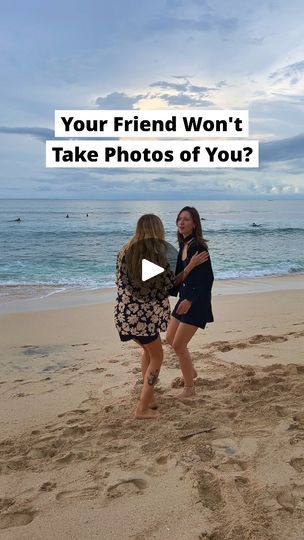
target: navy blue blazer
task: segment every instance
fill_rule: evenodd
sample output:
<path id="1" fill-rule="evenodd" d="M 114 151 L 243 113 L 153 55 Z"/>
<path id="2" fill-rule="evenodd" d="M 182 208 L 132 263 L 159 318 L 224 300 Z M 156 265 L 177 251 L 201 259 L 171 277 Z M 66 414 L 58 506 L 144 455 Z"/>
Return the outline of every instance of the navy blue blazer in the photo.
<path id="1" fill-rule="evenodd" d="M 206 323 L 214 321 L 211 303 L 211 293 L 214 280 L 214 276 L 211 263 L 210 256 L 209 256 L 208 260 L 200 265 L 190 272 L 186 278 L 180 285 L 171 289 L 170 294 L 176 297 L 179 292 L 180 300 L 187 299 L 193 303 L 189 311 L 194 310 Z M 183 271 L 184 267 L 189 263 L 192 256 L 197 252 L 208 251 L 205 245 L 199 244 L 198 245 L 194 239 L 188 244 L 188 252 L 186 260 L 182 262 L 182 249 L 180 249 L 176 265 L 176 275 Z"/>

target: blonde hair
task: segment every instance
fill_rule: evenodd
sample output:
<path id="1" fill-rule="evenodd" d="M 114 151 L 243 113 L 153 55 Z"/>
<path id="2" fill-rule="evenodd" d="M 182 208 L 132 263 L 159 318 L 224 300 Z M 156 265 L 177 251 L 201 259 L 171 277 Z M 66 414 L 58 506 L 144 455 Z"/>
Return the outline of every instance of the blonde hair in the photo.
<path id="1" fill-rule="evenodd" d="M 162 267 L 166 265 L 166 254 L 165 233 L 163 224 L 160 218 L 153 214 L 145 214 L 139 218 L 134 235 L 121 250 L 121 254 L 125 255 L 128 273 L 136 282 L 141 283 L 141 262 L 144 258 Z"/>

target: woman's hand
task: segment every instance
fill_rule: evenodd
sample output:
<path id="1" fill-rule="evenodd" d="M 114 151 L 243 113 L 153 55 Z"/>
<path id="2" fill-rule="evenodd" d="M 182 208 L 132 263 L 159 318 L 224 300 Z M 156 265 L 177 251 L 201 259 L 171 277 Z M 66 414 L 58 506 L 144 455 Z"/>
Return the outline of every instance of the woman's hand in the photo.
<path id="1" fill-rule="evenodd" d="M 197 252 L 192 256 L 190 261 L 184 269 L 183 271 L 178 274 L 175 278 L 174 286 L 179 284 L 186 279 L 188 275 L 194 268 L 207 261 L 209 257 L 209 253 L 206 251 L 204 251 L 200 253 Z"/>
<path id="2" fill-rule="evenodd" d="M 190 261 L 188 265 L 187 266 L 187 271 L 189 272 L 194 269 L 194 268 L 207 261 L 209 257 L 209 255 L 208 251 L 204 251 L 200 253 L 197 252 L 192 256 Z"/>
<path id="3" fill-rule="evenodd" d="M 186 314 L 189 310 L 192 304 L 193 303 L 186 299 L 185 299 L 181 301 L 176 311 L 176 313 L 180 315 L 182 314 Z"/>

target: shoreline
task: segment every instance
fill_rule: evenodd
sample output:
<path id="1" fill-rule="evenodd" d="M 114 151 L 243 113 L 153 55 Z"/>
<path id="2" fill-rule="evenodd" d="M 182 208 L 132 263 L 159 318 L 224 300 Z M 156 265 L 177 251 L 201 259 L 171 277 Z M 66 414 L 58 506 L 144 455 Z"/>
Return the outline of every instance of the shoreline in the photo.
<path id="1" fill-rule="evenodd" d="M 62 290 L 62 288 L 57 291 L 49 292 L 46 296 L 30 297 L 17 297 L 7 296 L 0 298 L 0 315 L 12 313 L 59 309 L 104 303 L 115 300 L 116 288 L 112 287 L 110 288 L 82 289 Z M 222 280 L 215 280 L 213 288 L 213 296 L 247 294 L 254 294 L 264 292 L 304 289 L 304 273 L 298 274 L 278 276 L 267 276 L 247 278 L 241 278 Z M 24 286 L 27 290 L 30 286 Z M 44 288 L 39 285 L 39 289 Z M 16 286 L 7 286 L 13 288 Z"/>

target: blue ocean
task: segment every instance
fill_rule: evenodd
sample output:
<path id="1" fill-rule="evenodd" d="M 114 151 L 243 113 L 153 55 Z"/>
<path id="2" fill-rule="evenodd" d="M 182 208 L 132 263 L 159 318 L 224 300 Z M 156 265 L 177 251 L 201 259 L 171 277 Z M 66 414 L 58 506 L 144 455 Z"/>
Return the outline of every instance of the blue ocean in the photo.
<path id="1" fill-rule="evenodd" d="M 138 218 L 144 213 L 155 213 L 161 217 L 165 226 L 167 240 L 176 246 L 176 232 L 175 221 L 178 211 L 186 204 L 196 207 L 200 213 L 205 237 L 209 240 L 209 247 L 216 280 L 220 280 L 304 273 L 304 201 L 280 201 L 274 200 L 254 201 L 129 201 L 48 200 L 0 200 L 0 296 L 7 297 L 25 290 L 25 296 L 46 295 L 60 290 L 114 287 L 115 261 L 117 252 L 132 235 Z"/>

